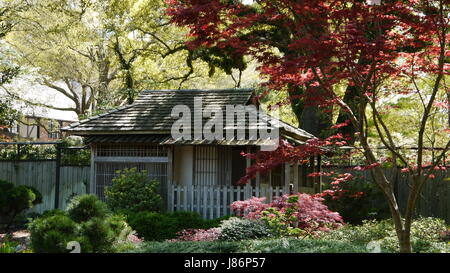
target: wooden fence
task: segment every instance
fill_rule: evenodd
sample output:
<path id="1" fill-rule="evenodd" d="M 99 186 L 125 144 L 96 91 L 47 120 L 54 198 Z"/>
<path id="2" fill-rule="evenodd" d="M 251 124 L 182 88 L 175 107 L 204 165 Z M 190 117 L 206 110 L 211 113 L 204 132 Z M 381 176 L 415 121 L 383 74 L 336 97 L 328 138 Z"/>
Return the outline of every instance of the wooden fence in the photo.
<path id="1" fill-rule="evenodd" d="M 194 211 L 199 213 L 204 219 L 212 219 L 232 214 L 231 213 L 229 205 L 235 201 L 250 199 L 252 196 L 261 197 L 266 197 L 268 201 L 272 201 L 273 196 L 282 196 L 287 190 L 281 187 L 252 187 L 248 185 L 244 186 L 207 186 L 201 185 L 197 186 L 191 185 L 174 185 L 172 184 L 168 186 L 168 195 L 167 206 L 170 211 Z"/>
<path id="2" fill-rule="evenodd" d="M 415 215 L 434 217 L 445 219 L 447 223 L 450 223 L 450 168 L 445 171 L 439 171 L 435 172 L 435 178 L 425 183 L 416 206 Z M 386 168 L 384 172 L 389 181 L 395 181 L 395 176 L 397 176 L 397 186 L 396 190 L 397 194 L 397 199 L 399 206 L 402 211 L 405 209 L 410 188 L 411 178 L 407 173 L 400 172 L 400 169 Z M 367 183 L 373 183 L 372 178 L 369 171 L 355 171 L 350 168 L 332 167 L 323 169 L 327 172 L 334 171 L 337 173 L 350 173 L 362 182 Z M 322 180 L 327 183 L 331 180 L 325 176 Z"/>
<path id="3" fill-rule="evenodd" d="M 30 210 L 30 212 L 34 212 L 41 213 L 47 210 L 54 209 L 55 203 L 56 160 L 40 160 L 38 161 L 0 161 L 0 179 L 14 183 L 16 185 L 23 185 L 32 186 L 41 192 L 44 201 Z M 67 203 L 73 196 L 86 193 L 88 188 L 90 168 L 89 166 L 60 166 L 59 208 L 65 209 Z"/>

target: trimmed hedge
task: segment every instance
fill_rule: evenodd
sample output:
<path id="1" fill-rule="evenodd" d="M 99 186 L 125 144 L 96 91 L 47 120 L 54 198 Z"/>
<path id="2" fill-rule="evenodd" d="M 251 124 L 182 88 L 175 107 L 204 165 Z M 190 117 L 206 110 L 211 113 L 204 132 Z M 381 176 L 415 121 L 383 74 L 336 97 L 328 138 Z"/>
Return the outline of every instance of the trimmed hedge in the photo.
<path id="1" fill-rule="evenodd" d="M 165 213 L 149 212 L 129 213 L 127 221 L 134 231 L 136 231 L 139 237 L 143 238 L 147 241 L 163 241 L 169 239 L 173 239 L 177 237 L 177 233 L 185 229 L 206 229 L 218 227 L 222 221 L 230 217 L 223 217 L 212 220 L 204 220 L 197 212 L 187 212 L 179 211 L 181 212 Z"/>

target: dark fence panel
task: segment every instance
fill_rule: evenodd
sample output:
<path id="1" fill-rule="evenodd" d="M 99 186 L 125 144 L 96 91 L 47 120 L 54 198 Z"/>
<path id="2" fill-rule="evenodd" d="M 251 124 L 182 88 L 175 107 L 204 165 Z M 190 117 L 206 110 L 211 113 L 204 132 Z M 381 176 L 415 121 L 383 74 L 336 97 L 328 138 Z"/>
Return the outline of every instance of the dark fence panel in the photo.
<path id="1" fill-rule="evenodd" d="M 447 223 L 450 223 L 450 169 L 443 171 L 437 171 L 435 174 L 435 178 L 428 181 L 423 188 L 418 202 L 416 208 L 415 215 L 437 217 L 446 220 Z M 405 208 L 410 189 L 411 177 L 406 173 L 400 172 L 400 169 L 386 168 L 384 170 L 386 177 L 393 182 L 396 174 L 398 176 L 397 191 L 397 197 L 400 209 L 403 211 Z M 356 171 L 349 167 L 324 167 L 324 172 L 334 171 L 337 173 L 350 173 L 364 183 L 374 183 L 369 171 Z M 324 182 L 329 182 L 332 180 L 328 177 L 324 176 L 323 179 Z"/>

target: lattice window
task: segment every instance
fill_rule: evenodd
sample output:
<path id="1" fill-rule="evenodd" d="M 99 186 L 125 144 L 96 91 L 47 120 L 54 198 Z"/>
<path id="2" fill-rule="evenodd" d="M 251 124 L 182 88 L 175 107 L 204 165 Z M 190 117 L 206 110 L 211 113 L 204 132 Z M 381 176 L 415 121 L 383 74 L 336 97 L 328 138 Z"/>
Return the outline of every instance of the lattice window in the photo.
<path id="1" fill-rule="evenodd" d="M 167 163 L 137 163 L 131 162 L 127 163 L 109 162 L 98 162 L 95 164 L 96 172 L 96 179 L 95 192 L 101 201 L 105 201 L 104 191 L 106 186 L 110 186 L 112 184 L 112 180 L 116 175 L 116 170 L 121 170 L 127 168 L 137 168 L 138 171 L 146 170 L 150 179 L 157 179 L 160 183 L 160 192 L 164 198 L 167 191 Z"/>
<path id="2" fill-rule="evenodd" d="M 96 150 L 95 155 L 98 157 L 168 157 L 168 148 L 164 146 L 157 145 L 139 144 L 100 144 L 96 146 Z"/>
<path id="3" fill-rule="evenodd" d="M 194 178 L 195 176 L 194 185 L 214 185 L 217 183 L 218 167 L 218 152 L 216 146 L 196 146 L 195 149 L 195 171 Z"/>

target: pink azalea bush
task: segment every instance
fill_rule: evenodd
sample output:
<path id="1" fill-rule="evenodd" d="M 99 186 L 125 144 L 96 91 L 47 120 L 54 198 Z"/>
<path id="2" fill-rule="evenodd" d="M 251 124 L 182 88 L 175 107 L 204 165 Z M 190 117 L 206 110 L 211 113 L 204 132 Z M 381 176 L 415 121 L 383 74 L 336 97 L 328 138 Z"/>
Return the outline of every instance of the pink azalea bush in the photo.
<path id="1" fill-rule="evenodd" d="M 177 233 L 178 237 L 175 239 L 169 240 L 169 242 L 186 241 L 214 241 L 218 239 L 220 235 L 220 228 L 211 228 L 209 229 L 186 229 L 181 231 Z"/>
<path id="2" fill-rule="evenodd" d="M 232 210 L 236 215 L 249 219 L 262 219 L 268 221 L 277 219 L 280 224 L 289 225 L 290 227 L 310 232 L 321 231 L 337 228 L 343 224 L 343 218 L 336 212 L 330 211 L 327 206 L 323 204 L 324 199 L 321 196 L 300 193 L 293 195 L 284 195 L 280 197 L 276 197 L 271 203 L 264 203 L 265 198 L 259 198 L 253 197 L 247 200 L 234 202 L 230 206 Z"/>

